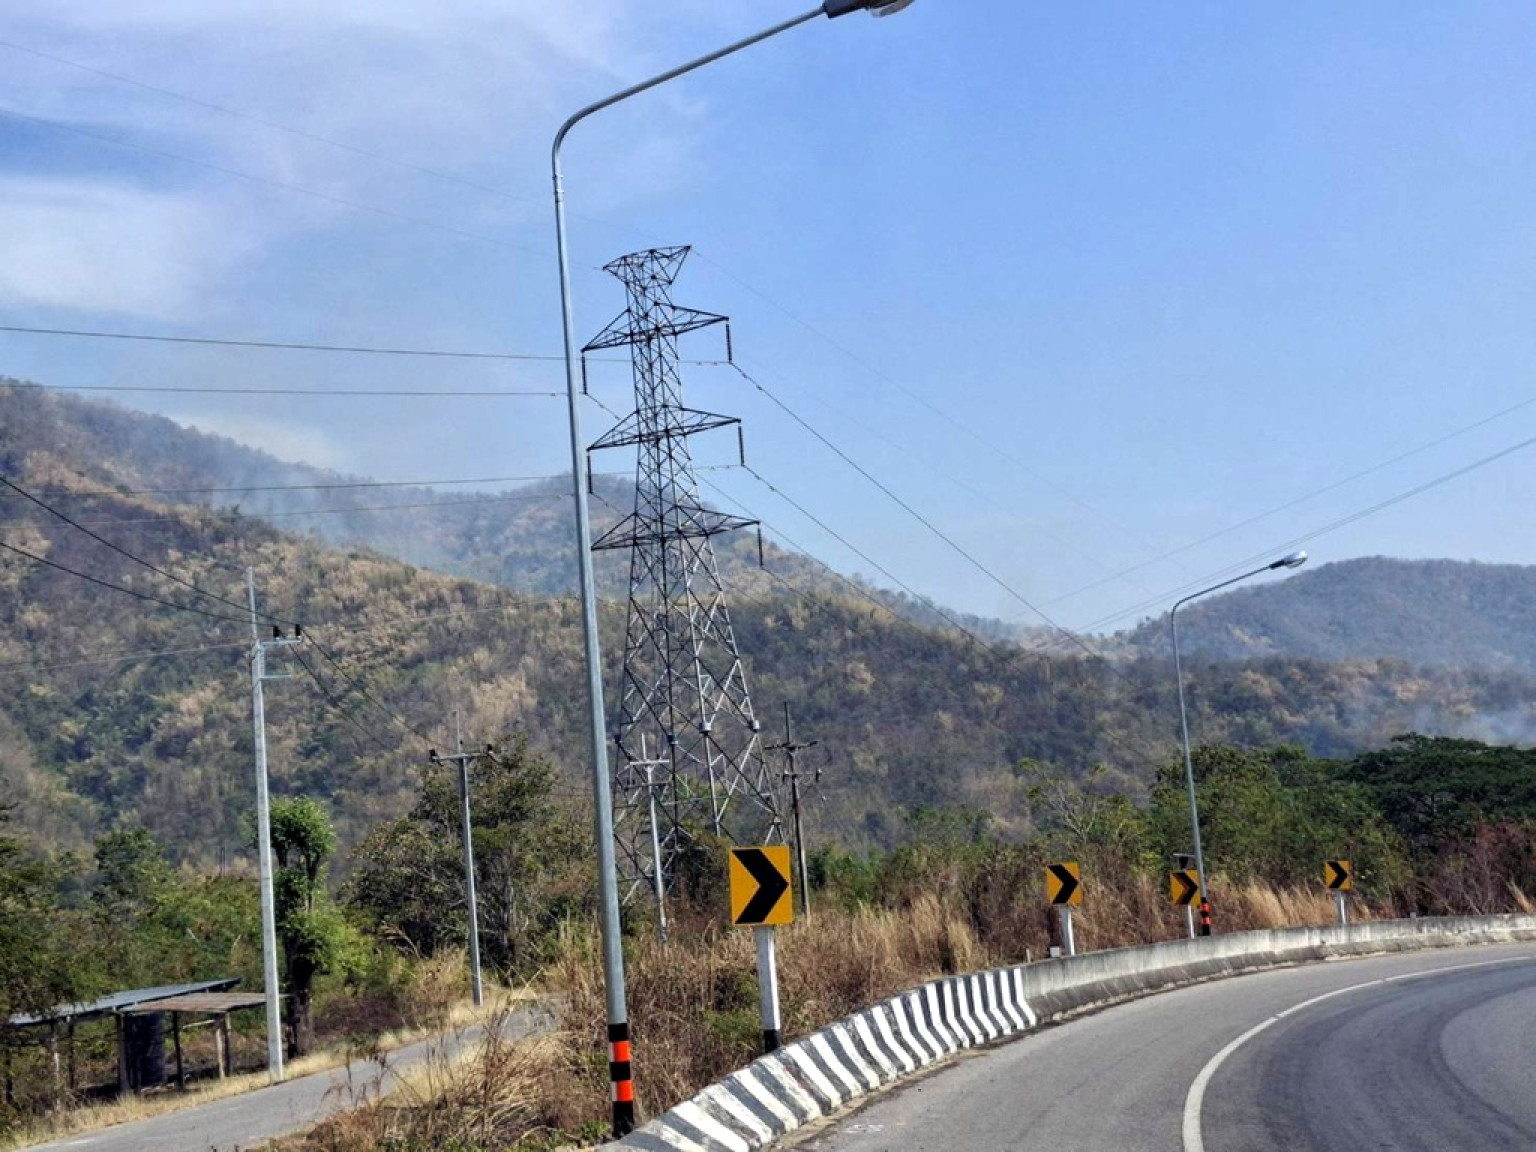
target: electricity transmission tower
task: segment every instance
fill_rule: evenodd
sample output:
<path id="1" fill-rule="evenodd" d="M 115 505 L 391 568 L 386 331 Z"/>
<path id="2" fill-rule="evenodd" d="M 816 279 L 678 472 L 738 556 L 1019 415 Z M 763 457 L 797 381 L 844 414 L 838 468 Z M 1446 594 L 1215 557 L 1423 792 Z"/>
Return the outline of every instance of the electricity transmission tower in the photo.
<path id="1" fill-rule="evenodd" d="M 660 899 L 675 887 L 698 832 L 709 832 L 740 844 L 783 841 L 783 829 L 775 778 L 767 769 L 712 538 L 758 524 L 702 505 L 688 438 L 706 431 L 740 424 L 739 419 L 689 408 L 683 403 L 678 354 L 679 336 L 727 321 L 725 317 L 675 305 L 670 290 L 689 249 L 682 246 L 644 251 L 619 258 L 604 268 L 625 284 L 628 308 L 582 351 L 631 347 L 635 410 L 591 446 L 591 450 L 637 447 L 635 510 L 593 544 L 594 551 L 629 549 L 630 569 L 626 637 L 615 738 L 620 755 L 613 774 L 615 836 L 622 895 L 626 900 L 647 887 Z"/>

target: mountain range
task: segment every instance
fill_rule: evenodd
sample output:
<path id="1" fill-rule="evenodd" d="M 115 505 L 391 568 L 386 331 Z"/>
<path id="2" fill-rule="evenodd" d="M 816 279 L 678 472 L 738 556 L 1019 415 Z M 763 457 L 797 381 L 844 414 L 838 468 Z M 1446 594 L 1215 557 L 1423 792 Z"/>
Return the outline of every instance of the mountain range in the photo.
<path id="1" fill-rule="evenodd" d="M 468 743 L 519 730 L 556 761 L 572 804 L 585 797 L 584 696 L 566 491 L 557 477 L 494 493 L 452 494 L 427 486 L 385 486 L 290 463 L 154 417 L 13 381 L 0 385 L 0 515 L 0 741 L 0 802 L 20 808 L 19 827 L 55 846 L 83 850 L 106 827 L 145 825 L 190 867 L 209 867 L 246 857 L 252 769 L 247 571 L 263 612 L 304 628 L 307 642 L 271 659 L 293 679 L 268 686 L 268 737 L 274 788 L 323 798 L 346 845 L 409 805 L 428 748 L 449 743 L 456 711 Z M 823 777 L 809 804 L 812 835 L 853 846 L 900 841 L 915 810 L 960 806 L 1008 830 L 1030 827 L 1030 791 L 1019 764 L 1037 760 L 1071 773 L 1104 764 L 1097 781 L 1139 793 L 1177 754 L 1174 688 L 1164 620 L 1085 644 L 1100 657 L 963 618 L 967 633 L 950 628 L 940 607 L 873 589 L 792 552 L 741 538 L 721 548 L 733 615 L 759 717 L 775 718 L 786 701 Z M 1536 686 L 1522 605 L 1536 600 L 1536 568 L 1371 559 L 1328 564 L 1285 581 L 1209 598 L 1180 613 L 1193 726 L 1200 741 L 1298 742 L 1317 755 L 1346 755 L 1406 730 L 1521 740 Z M 600 565 L 607 683 L 615 683 L 623 625 L 623 558 L 611 555 Z M 596 513 L 610 524 L 634 497 L 621 482 L 600 478 Z"/>

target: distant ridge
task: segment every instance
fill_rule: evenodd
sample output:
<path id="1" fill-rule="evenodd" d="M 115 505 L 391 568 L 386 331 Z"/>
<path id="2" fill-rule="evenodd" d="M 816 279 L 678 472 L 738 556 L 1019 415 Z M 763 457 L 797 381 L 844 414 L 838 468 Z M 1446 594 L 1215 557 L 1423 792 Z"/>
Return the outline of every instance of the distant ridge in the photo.
<path id="1" fill-rule="evenodd" d="M 1449 560 L 1411 560 L 1373 557 L 1327 563 L 1273 583 L 1243 588 L 1196 603 L 1180 611 L 1181 650 L 1214 659 L 1237 660 L 1275 656 L 1331 661 L 1391 658 L 1420 666 L 1536 670 L 1536 567 Z M 1121 637 L 1128 647 L 1148 655 L 1170 651 L 1165 617 L 1146 621 Z"/>

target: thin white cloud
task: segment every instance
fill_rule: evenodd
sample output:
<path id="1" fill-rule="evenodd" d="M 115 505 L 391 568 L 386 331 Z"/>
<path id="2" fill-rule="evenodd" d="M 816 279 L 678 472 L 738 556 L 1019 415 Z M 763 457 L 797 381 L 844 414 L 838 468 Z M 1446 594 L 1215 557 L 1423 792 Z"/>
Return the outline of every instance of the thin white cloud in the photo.
<path id="1" fill-rule="evenodd" d="M 247 114 L 244 118 L 12 50 L 1 50 L 0 99 L 24 113 L 93 126 L 151 148 L 398 211 L 495 223 L 508 218 L 509 203 L 304 138 L 308 134 L 506 189 L 542 210 L 547 193 L 548 139 L 559 119 L 587 100 L 677 59 L 676 31 L 707 37 L 723 14 L 688 0 L 661 9 L 632 0 L 593 0 L 577 5 L 535 0 L 468 0 L 447 6 L 412 0 L 346 0 L 318 5 L 308 0 L 145 0 L 127 5 L 106 0 L 22 0 L 11 11 L 5 40 Z M 606 146 L 611 160 L 602 211 L 687 179 L 689 149 L 677 142 L 676 124 L 698 113 L 671 91 L 657 98 L 670 115 L 651 115 Z M 234 177 L 143 155 L 171 180 L 213 201 L 228 198 Z M 315 201 L 294 200 L 294 216 L 315 223 Z M 275 237 L 289 233 L 293 219 L 266 222 Z M 111 145 L 100 145 L 103 164 L 114 164 Z M 511 220 L 527 220 L 528 208 L 511 207 Z M 252 117 L 299 130 L 288 132 L 261 125 Z"/>
<path id="2" fill-rule="evenodd" d="M 247 253 L 248 245 L 237 226 L 205 204 L 109 182 L 54 179 L 0 178 L 0 200 L 5 206 L 5 227 L 0 230 L 0 305 L 38 306 L 159 319 L 186 319 L 200 314 L 201 303 L 223 272 Z"/>

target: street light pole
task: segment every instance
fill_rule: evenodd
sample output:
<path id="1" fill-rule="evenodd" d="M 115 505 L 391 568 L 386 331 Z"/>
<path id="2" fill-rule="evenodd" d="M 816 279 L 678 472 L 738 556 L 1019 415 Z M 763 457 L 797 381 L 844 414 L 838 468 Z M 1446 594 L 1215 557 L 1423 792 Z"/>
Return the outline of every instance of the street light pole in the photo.
<path id="1" fill-rule="evenodd" d="M 1200 830 L 1197 798 L 1192 763 L 1192 756 L 1177 627 L 1176 614 L 1179 607 L 1193 600 L 1259 574 L 1284 568 L 1297 568 L 1307 562 L 1307 553 L 1299 550 L 1273 562 L 1186 596 L 1175 603 L 1170 611 L 1170 625 L 1176 672 L 1185 775 L 1193 844 L 1200 892 L 1200 936 L 1212 935 L 1210 898 Z"/>
<path id="2" fill-rule="evenodd" d="M 624 89 L 571 115 L 557 130 L 552 144 L 551 161 L 566 375 L 578 570 L 588 691 L 596 847 L 599 878 L 599 912 L 609 1038 L 613 1133 L 620 1138 L 634 1128 L 634 1112 L 630 1041 L 625 990 L 616 863 L 613 839 L 613 818 L 594 577 L 591 556 L 591 532 L 587 494 L 582 482 L 584 449 L 580 429 L 579 397 L 581 393 L 570 281 L 564 192 L 560 155 L 565 138 L 574 126 L 592 114 L 820 17 L 836 18 L 859 10 L 886 17 L 908 6 L 914 0 L 826 0 L 816 8 Z"/>

